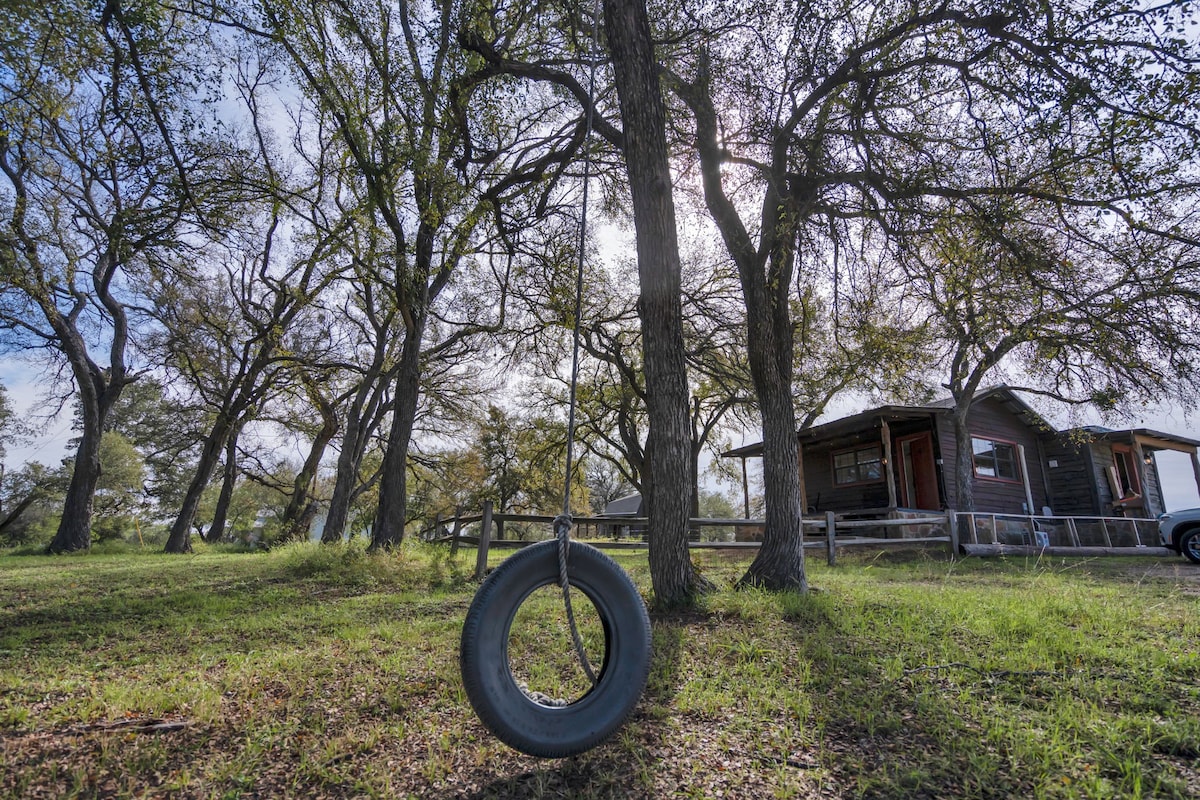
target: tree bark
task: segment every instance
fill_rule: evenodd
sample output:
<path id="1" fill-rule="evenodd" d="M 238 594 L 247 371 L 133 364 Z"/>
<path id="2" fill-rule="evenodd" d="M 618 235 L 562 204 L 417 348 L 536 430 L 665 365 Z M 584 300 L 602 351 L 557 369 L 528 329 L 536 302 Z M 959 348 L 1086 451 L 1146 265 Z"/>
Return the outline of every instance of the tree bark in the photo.
<path id="1" fill-rule="evenodd" d="M 123 361 L 123 328 L 118 329 L 122 352 L 117 353 L 117 344 L 113 345 L 113 366 L 107 381 L 101 370 L 92 364 L 86 353 L 86 345 L 77 331 L 60 318 L 54 327 L 60 331 L 61 346 L 71 363 L 78 388 L 82 431 L 58 529 L 46 552 L 57 554 L 89 549 L 91 544 L 91 523 L 95 490 L 100 476 L 100 447 L 105 419 L 127 381 Z"/>
<path id="2" fill-rule="evenodd" d="M 230 505 L 237 478 L 237 437 L 232 431 L 225 444 L 225 466 L 221 487 L 215 507 L 213 517 L 207 533 L 204 538 L 206 542 L 213 543 L 219 542 L 224 535 Z"/>
<path id="3" fill-rule="evenodd" d="M 974 471 L 972 438 L 968 426 L 968 416 L 973 394 L 964 399 L 956 398 L 952 418 L 956 447 L 955 468 L 956 490 L 955 510 L 969 512 L 974 511 L 973 492 Z"/>
<path id="4" fill-rule="evenodd" d="M 210 482 L 218 464 L 223 450 L 232 430 L 232 424 L 227 413 L 222 412 L 218 417 L 203 446 L 196 470 L 189 485 L 180 510 L 170 530 L 164 552 L 181 554 L 191 552 L 191 526 L 199 506 L 202 494 Z"/>
<path id="5" fill-rule="evenodd" d="M 392 426 L 385 451 L 380 482 L 380 494 L 373 527 L 370 550 L 389 550 L 401 544 L 405 534 L 407 499 L 407 456 L 420 395 L 420 351 L 425 319 L 423 309 L 419 315 L 414 315 L 407 331 L 396 374 Z"/>
<path id="6" fill-rule="evenodd" d="M 293 490 L 282 519 L 283 541 L 305 541 L 308 537 L 308 530 L 316 511 L 315 505 L 309 500 L 321 460 L 328 445 L 337 433 L 339 426 L 336 410 L 333 404 L 317 396 L 316 391 L 312 392 L 314 403 L 322 417 L 322 425 L 314 437 L 313 443 L 302 467 L 293 483 Z"/>
<path id="7" fill-rule="evenodd" d="M 764 498 L 766 502 L 763 546 L 739 583 L 777 590 L 808 591 L 803 548 L 802 507 L 800 485 L 799 456 L 794 425 L 794 410 L 790 388 L 790 372 L 784 380 L 777 369 L 766 369 L 764 375 L 755 375 L 762 418 Z"/>
<path id="8" fill-rule="evenodd" d="M 698 593 L 710 588 L 691 563 L 687 539 L 687 522 L 691 506 L 689 397 L 682 330 L 681 271 L 666 138 L 666 119 L 645 0 L 605 0 L 605 25 L 612 57 L 624 129 L 623 147 L 630 183 L 637 243 L 640 291 L 639 312 L 642 329 L 650 431 L 654 442 L 648 453 L 651 488 L 646 498 L 650 526 L 649 559 L 656 606 L 669 608 L 691 604 Z"/>
<path id="9" fill-rule="evenodd" d="M 42 309 L 58 339 L 59 347 L 68 359 L 78 390 L 82 431 L 58 529 L 46 551 L 57 554 L 88 549 L 91 543 L 91 523 L 95 490 L 100 476 L 100 447 L 106 417 L 129 381 L 125 359 L 125 348 L 128 338 L 128 321 L 125 309 L 110 293 L 108 287 L 119 266 L 119 259 L 111 248 L 100 261 L 93 279 L 96 293 L 112 319 L 112 339 L 109 345 L 110 367 L 105 371 L 93 362 L 73 317 L 64 317 L 49 301 L 43 301 Z"/>
<path id="10" fill-rule="evenodd" d="M 49 553 L 58 554 L 89 549 L 91 542 L 91 523 L 94 495 L 100 472 L 99 445 L 100 436 L 89 430 L 85 430 L 76 453 L 73 471 L 63 506 L 63 515 L 55 535 L 47 549 Z"/>
<path id="11" fill-rule="evenodd" d="M 760 246 L 756 246 L 722 184 L 723 151 L 720 141 L 716 112 L 711 99 L 707 59 L 701 54 L 695 85 L 679 85 L 679 92 L 693 113 L 706 204 L 737 268 L 747 312 L 747 349 L 751 374 L 762 418 L 765 523 L 762 548 L 739 583 L 773 589 L 807 590 L 804 560 L 799 460 L 795 436 L 796 425 L 792 391 L 793 352 L 790 295 L 795 268 L 795 248 L 802 196 L 783 190 L 789 186 L 784 146 L 776 141 L 771 167 L 775 180 L 769 184 L 762 203 L 764 224 Z"/>

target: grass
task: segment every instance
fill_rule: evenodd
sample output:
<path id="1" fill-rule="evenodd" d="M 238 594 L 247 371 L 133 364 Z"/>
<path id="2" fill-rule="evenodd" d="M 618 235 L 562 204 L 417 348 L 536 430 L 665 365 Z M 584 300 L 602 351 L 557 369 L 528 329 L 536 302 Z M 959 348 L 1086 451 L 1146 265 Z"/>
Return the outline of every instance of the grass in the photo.
<path id="1" fill-rule="evenodd" d="M 811 595 L 723 590 L 692 613 L 653 616 L 655 651 L 649 688 L 630 722 L 608 743 L 574 760 L 538 761 L 511 751 L 491 737 L 473 715 L 458 679 L 458 635 L 472 592 L 473 550 L 452 561 L 444 550 L 415 544 L 392 556 L 368 555 L 359 549 L 295 546 L 256 555 L 208 550 L 186 557 L 120 552 L 67 557 L 0 555 L 0 797 L 777 797 L 1191 797 L 1200 792 L 1200 572 L 1181 560 L 953 560 L 933 551 L 843 558 L 836 569 L 810 560 Z M 550 696 L 571 697 L 580 691 L 553 592 L 524 608 L 512 640 L 513 668 Z M 747 555 L 696 554 L 707 576 L 727 587 L 746 568 Z M 645 554 L 616 556 L 648 593 Z M 588 604 L 576 602 L 589 652 L 600 646 Z"/>

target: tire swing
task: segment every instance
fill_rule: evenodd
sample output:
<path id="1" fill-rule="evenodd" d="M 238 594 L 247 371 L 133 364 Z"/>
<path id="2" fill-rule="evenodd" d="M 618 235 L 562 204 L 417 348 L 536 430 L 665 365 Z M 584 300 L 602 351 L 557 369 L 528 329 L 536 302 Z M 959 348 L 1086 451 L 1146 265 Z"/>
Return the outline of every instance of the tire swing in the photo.
<path id="1" fill-rule="evenodd" d="M 498 565 L 480 586 L 466 615 L 460 645 L 460 666 L 465 691 L 478 717 L 493 734 L 514 749 L 535 757 L 558 758 L 580 754 L 603 742 L 621 726 L 638 702 L 646 684 L 650 668 L 651 634 L 648 615 L 638 590 L 620 566 L 593 546 L 570 542 L 570 496 L 577 387 L 590 158 L 584 164 L 575 301 L 563 513 L 554 520 L 555 539 L 527 547 Z M 551 697 L 523 686 L 513 674 L 509 656 L 509 641 L 520 607 L 541 587 L 559 585 L 576 658 L 591 686 L 574 701 Z M 590 600 L 603 631 L 604 651 L 598 672 L 591 667 L 570 601 L 572 586 Z M 593 109 L 589 98 L 584 142 L 591 134 Z M 594 97 L 596 59 L 592 59 L 588 98 Z M 593 42 L 598 36 L 599 3 L 594 10 Z"/>
<path id="2" fill-rule="evenodd" d="M 539 588 L 559 583 L 561 538 L 532 545 L 503 561 L 481 585 L 467 614 L 462 633 L 460 659 L 463 681 L 469 700 L 483 723 L 503 742 L 528 755 L 547 758 L 570 757 L 595 747 L 617 730 L 637 704 L 648 677 L 651 651 L 649 618 L 639 592 L 621 567 L 595 547 L 572 543 L 566 572 L 568 584 L 592 602 L 604 632 L 604 656 L 595 674 L 577 642 L 577 655 L 593 683 L 583 696 L 571 702 L 530 691 L 517 682 L 510 665 L 508 646 L 513 622 L 522 603 Z M 572 612 L 568 612 L 574 639 L 577 635 Z"/>

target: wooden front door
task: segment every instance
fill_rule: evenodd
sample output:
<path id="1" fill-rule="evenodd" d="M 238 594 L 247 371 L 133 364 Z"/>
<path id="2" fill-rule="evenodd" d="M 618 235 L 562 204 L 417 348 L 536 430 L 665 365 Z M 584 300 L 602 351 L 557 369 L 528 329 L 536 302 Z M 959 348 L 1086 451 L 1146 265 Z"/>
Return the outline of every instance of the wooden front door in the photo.
<path id="1" fill-rule="evenodd" d="M 899 454 L 901 501 L 903 507 L 936 510 L 941 506 L 936 473 L 934 449 L 930 433 L 924 433 L 898 438 L 896 442 L 896 450 Z"/>

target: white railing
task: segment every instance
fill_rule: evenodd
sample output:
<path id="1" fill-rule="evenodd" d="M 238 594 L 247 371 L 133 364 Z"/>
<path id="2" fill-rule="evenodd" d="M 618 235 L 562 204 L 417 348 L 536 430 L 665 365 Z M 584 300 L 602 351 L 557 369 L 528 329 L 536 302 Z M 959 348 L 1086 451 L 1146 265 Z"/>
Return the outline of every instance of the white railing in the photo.
<path id="1" fill-rule="evenodd" d="M 1160 547 L 1157 520 L 1128 517 L 1026 515 L 969 512 L 955 512 L 959 536 L 962 544 L 981 545 L 1026 546 L 1045 548 L 1103 548 L 1110 549 Z"/>

